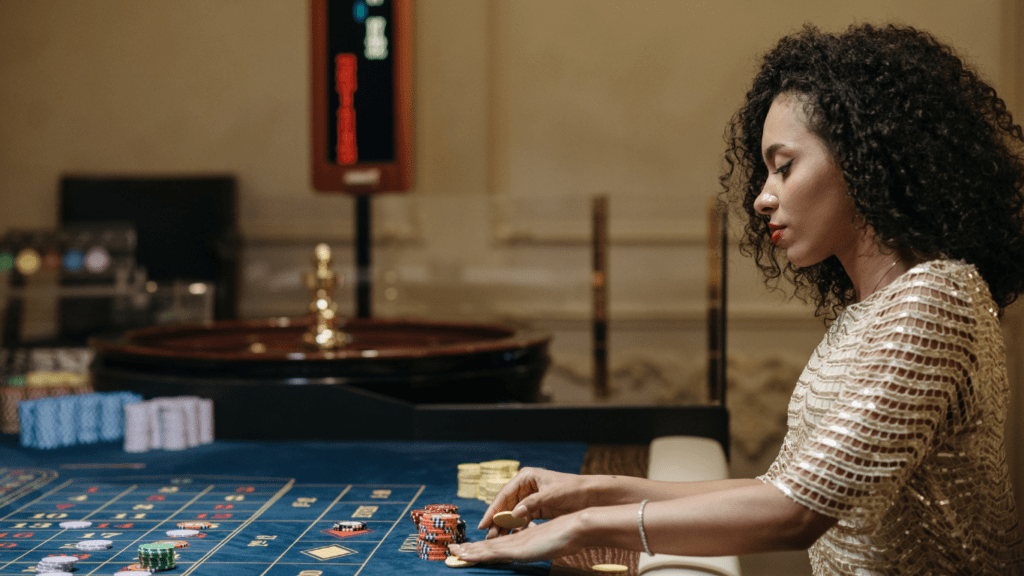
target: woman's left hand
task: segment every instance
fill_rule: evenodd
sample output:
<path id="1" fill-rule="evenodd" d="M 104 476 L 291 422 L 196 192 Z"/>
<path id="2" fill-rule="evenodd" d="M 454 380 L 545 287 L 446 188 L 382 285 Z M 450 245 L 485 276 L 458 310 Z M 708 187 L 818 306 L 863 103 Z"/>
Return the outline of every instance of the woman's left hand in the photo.
<path id="1" fill-rule="evenodd" d="M 487 563 L 517 561 L 531 561 L 551 559 L 571 554 L 581 549 L 579 514 L 573 513 L 539 524 L 531 523 L 526 527 L 506 535 L 479 541 L 450 545 L 449 549 L 461 559 L 469 562 Z"/>

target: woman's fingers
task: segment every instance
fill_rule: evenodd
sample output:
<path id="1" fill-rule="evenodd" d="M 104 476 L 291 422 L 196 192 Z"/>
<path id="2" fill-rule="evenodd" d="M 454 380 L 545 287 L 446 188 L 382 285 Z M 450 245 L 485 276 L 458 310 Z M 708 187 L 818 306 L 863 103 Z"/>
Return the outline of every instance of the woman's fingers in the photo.
<path id="1" fill-rule="evenodd" d="M 485 540 L 451 545 L 450 550 L 464 560 L 472 562 L 529 561 L 559 557 L 572 552 L 575 523 L 567 516 L 539 524 L 531 523 L 529 527 L 516 530 L 499 538 L 492 538 Z"/>
<path id="2" fill-rule="evenodd" d="M 538 469 L 530 468 L 522 468 L 518 474 L 503 487 L 499 491 L 488 508 L 483 515 L 477 529 L 488 528 L 492 526 L 491 521 L 494 515 L 499 512 L 513 509 L 521 500 L 538 491 L 537 475 L 543 471 Z"/>

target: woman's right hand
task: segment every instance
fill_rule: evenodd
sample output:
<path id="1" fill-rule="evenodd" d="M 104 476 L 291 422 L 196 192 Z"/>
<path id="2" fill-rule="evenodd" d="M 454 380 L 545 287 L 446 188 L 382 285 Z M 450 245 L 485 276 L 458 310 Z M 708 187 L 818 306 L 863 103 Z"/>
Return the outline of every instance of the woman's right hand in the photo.
<path id="1" fill-rule="evenodd" d="M 526 467 L 521 469 L 518 474 L 499 491 L 481 519 L 478 529 L 489 528 L 487 539 L 509 532 L 492 524 L 492 518 L 497 512 L 510 511 L 517 517 L 524 517 L 530 520 L 550 519 L 589 507 L 593 495 L 589 493 L 587 477 L 542 469 Z"/>

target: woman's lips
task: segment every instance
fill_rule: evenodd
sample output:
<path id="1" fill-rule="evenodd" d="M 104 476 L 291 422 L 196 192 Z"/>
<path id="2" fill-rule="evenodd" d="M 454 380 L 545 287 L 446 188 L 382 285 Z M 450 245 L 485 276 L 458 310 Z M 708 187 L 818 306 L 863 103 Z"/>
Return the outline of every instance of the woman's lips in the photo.
<path id="1" fill-rule="evenodd" d="M 784 227 L 776 225 L 769 224 L 769 228 L 771 232 L 771 240 L 773 244 L 778 245 L 782 237 Z"/>

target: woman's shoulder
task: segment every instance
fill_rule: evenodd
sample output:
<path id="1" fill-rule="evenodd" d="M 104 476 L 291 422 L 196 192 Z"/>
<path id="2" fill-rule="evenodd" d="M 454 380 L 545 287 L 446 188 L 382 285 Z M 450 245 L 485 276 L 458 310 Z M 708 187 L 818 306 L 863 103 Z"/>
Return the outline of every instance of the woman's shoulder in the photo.
<path id="1" fill-rule="evenodd" d="M 893 294 L 896 299 L 905 298 L 924 298 L 931 296 L 945 302 L 967 305 L 975 300 L 990 301 L 991 297 L 987 284 L 974 265 L 960 260 L 936 259 L 917 264 L 893 283 Z"/>
<path id="2" fill-rule="evenodd" d="M 937 259 L 917 264 L 891 284 L 877 303 L 877 312 L 882 316 L 913 317 L 928 317 L 947 321 L 956 320 L 973 324 L 972 318 L 976 318 L 984 312 L 996 318 L 999 310 L 992 299 L 987 285 L 974 265 L 959 260 Z"/>
<path id="3" fill-rule="evenodd" d="M 908 279 L 915 279 L 919 280 L 923 277 L 941 278 L 951 282 L 960 283 L 973 283 L 979 281 L 983 281 L 976 267 L 962 260 L 941 258 L 920 262 L 907 271 L 906 275 Z"/>

